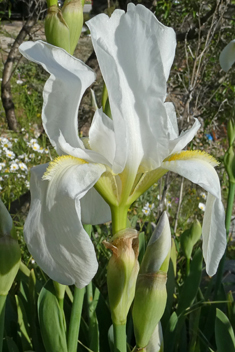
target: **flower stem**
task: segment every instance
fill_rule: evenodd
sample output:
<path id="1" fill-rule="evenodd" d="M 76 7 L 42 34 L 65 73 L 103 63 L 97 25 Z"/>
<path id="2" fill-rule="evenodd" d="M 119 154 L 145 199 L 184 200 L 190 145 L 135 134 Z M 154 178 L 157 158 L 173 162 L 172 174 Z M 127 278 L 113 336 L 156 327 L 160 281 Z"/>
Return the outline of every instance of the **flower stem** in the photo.
<path id="1" fill-rule="evenodd" d="M 4 296 L 0 295 L 0 352 L 2 352 L 3 343 L 4 327 L 5 317 L 5 313 L 6 297 L 8 296 Z"/>
<path id="2" fill-rule="evenodd" d="M 127 226 L 127 217 L 128 207 L 124 206 L 113 206 L 111 207 L 112 217 L 112 229 L 113 235 L 120 231 L 125 229 Z"/>
<path id="3" fill-rule="evenodd" d="M 126 352 L 126 324 L 119 325 L 113 324 L 114 334 L 114 338 L 115 352 Z"/>
<path id="4" fill-rule="evenodd" d="M 75 286 L 74 293 L 74 298 L 72 306 L 68 336 L 68 352 L 76 352 L 77 350 L 78 338 L 80 326 L 82 308 L 83 304 L 85 288 L 80 289 L 76 287 Z"/>
<path id="5" fill-rule="evenodd" d="M 234 200 L 235 190 L 235 183 L 231 182 L 229 182 L 229 190 L 227 202 L 226 216 L 225 221 L 226 233 L 228 239 L 232 213 Z M 214 293 L 214 299 L 216 299 L 218 290 L 220 286 L 222 280 L 224 265 L 226 257 L 226 256 L 225 252 L 220 262 L 217 273 L 216 278 L 215 288 Z"/>

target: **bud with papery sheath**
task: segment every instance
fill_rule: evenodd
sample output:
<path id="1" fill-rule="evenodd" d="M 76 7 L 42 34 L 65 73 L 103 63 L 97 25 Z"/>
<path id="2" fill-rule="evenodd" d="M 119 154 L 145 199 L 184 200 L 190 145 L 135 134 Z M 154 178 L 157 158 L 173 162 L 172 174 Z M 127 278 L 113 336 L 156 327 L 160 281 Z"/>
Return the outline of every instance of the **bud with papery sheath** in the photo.
<path id="1" fill-rule="evenodd" d="M 171 248 L 171 233 L 168 218 L 165 212 L 164 212 L 160 219 L 156 228 L 149 242 L 141 264 L 136 286 L 136 290 L 132 313 L 133 318 L 134 330 L 137 348 L 142 348 L 147 346 L 153 333 L 163 314 L 165 309 L 167 297 L 166 284 Z"/>
<path id="2" fill-rule="evenodd" d="M 20 249 L 17 241 L 15 238 L 15 231 L 11 217 L 1 200 L 0 201 L 0 296 L 6 296 L 11 287 L 19 268 L 20 264 L 20 256 L 21 258 Z"/>
<path id="3" fill-rule="evenodd" d="M 66 50 L 69 53 L 71 53 L 70 46 L 70 33 L 69 28 L 67 24 L 64 19 L 60 9 L 56 6 L 58 5 L 54 5 L 49 7 L 45 21 L 45 32 L 46 38 L 48 43 L 62 48 Z"/>
<path id="4" fill-rule="evenodd" d="M 107 279 L 109 298 L 110 307 L 113 323 L 117 325 L 125 324 L 129 309 L 134 298 L 136 281 L 139 269 L 138 256 L 138 234 L 136 230 L 132 229 L 126 229 L 115 234 L 110 242 L 104 241 L 104 245 L 108 248 L 112 250 L 113 253 L 108 264 Z"/>
<path id="5" fill-rule="evenodd" d="M 62 14 L 65 21 L 69 29 L 70 37 L 70 53 L 73 54 L 81 34 L 82 29 L 83 25 L 83 7 L 81 1 L 82 0 L 66 0 L 63 6 L 62 10 Z"/>

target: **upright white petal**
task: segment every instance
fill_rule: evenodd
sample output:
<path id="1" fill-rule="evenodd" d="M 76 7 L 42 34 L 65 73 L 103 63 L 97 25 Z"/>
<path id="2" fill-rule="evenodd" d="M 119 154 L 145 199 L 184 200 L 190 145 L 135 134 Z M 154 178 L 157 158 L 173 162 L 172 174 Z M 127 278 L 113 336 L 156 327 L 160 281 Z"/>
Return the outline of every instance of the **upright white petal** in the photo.
<path id="1" fill-rule="evenodd" d="M 167 115 L 163 103 L 166 93 L 166 80 L 169 73 L 170 66 L 173 60 L 176 41 L 173 29 L 161 25 L 150 11 L 142 6 L 129 5 L 126 15 L 123 11 L 115 11 L 110 18 L 103 14 L 95 17 L 88 22 L 94 47 L 108 91 L 113 120 L 117 148 L 115 156 L 113 169 L 115 173 L 120 173 L 124 165 L 135 173 L 143 159 L 144 167 L 148 168 L 152 163 L 151 168 L 159 166 L 159 159 L 166 145 L 167 127 Z M 159 152 L 153 152 L 153 145 Z"/>
<path id="2" fill-rule="evenodd" d="M 93 245 L 88 235 L 83 228 L 81 221 L 81 211 L 79 198 L 83 196 L 96 181 L 99 177 L 103 169 L 98 167 L 89 171 L 86 164 L 82 165 L 71 165 L 62 170 L 56 170 L 47 175 L 51 177 L 50 181 L 41 179 L 49 165 L 41 165 L 32 169 L 31 184 L 30 183 L 31 195 L 31 205 L 24 229 L 24 236 L 30 252 L 41 268 L 54 280 L 67 285 L 75 284 L 77 287 L 81 288 L 88 284 L 96 273 L 98 265 Z M 81 172 L 77 172 L 79 167 L 81 167 Z M 58 171 L 62 171 L 58 175 Z"/>
<path id="3" fill-rule="evenodd" d="M 116 150 L 115 139 L 114 129 L 113 124 L 113 120 L 112 120 L 102 112 L 102 109 L 100 109 L 95 112 L 89 132 L 89 144 L 92 150 L 97 152 L 102 155 L 108 160 L 111 165 L 113 165 Z"/>
<path id="4" fill-rule="evenodd" d="M 219 58 L 220 64 L 223 70 L 226 72 L 229 70 L 235 61 L 235 39 L 231 41 L 222 51 Z"/>
<path id="5" fill-rule="evenodd" d="M 78 125 L 77 121 L 78 109 L 80 102 L 85 90 L 95 81 L 95 73 L 81 61 L 68 54 L 65 50 L 40 41 L 35 42 L 24 42 L 19 48 L 21 53 L 28 59 L 34 62 L 41 64 L 46 71 L 50 73 L 50 77 L 47 81 L 44 88 L 43 95 L 44 100 L 42 112 L 42 119 L 45 130 L 53 146 L 55 146 L 58 154 L 63 154 L 58 145 L 58 139 L 61 131 L 66 141 L 73 147 L 78 148 L 84 148 L 83 144 L 78 136 Z"/>
<path id="6" fill-rule="evenodd" d="M 200 127 L 200 123 L 197 118 L 195 121 L 193 125 L 189 130 L 183 131 L 181 133 L 178 137 L 174 139 L 169 142 L 169 154 L 173 154 L 179 152 L 185 148 L 189 142 L 193 139 L 197 132 Z"/>
<path id="7" fill-rule="evenodd" d="M 182 152 L 170 161 L 167 161 L 162 164 L 162 168 L 175 172 L 204 188 L 209 194 L 207 200 L 202 229 L 203 247 L 203 254 L 206 265 L 207 273 L 211 276 L 215 274 L 220 260 L 224 253 L 226 246 L 225 214 L 223 205 L 221 201 L 221 192 L 219 178 L 214 168 L 210 163 L 212 159 L 210 156 L 199 152 Z M 188 154 L 188 158 L 184 157 Z M 182 154 L 181 160 L 179 159 Z"/>

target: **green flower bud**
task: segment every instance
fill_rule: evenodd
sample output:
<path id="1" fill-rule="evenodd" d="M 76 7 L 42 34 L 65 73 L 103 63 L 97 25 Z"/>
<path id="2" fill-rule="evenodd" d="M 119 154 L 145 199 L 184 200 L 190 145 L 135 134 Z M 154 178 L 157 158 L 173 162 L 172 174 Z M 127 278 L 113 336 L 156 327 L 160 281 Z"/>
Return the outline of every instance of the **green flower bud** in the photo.
<path id="1" fill-rule="evenodd" d="M 48 43 L 52 44 L 52 45 L 60 47 L 64 49 L 69 53 L 71 53 L 70 48 L 70 33 L 69 28 L 66 23 L 59 8 L 56 6 L 52 6 L 48 8 L 48 12 L 45 21 L 45 32 L 46 38 Z"/>
<path id="2" fill-rule="evenodd" d="M 224 160 L 224 164 L 229 177 L 229 181 L 233 183 L 235 183 L 235 157 L 234 153 L 233 146 L 230 146 L 226 153 L 225 152 Z"/>
<path id="3" fill-rule="evenodd" d="M 6 296 L 11 287 L 19 268 L 20 264 L 20 249 L 17 240 L 11 236 L 12 234 L 15 236 L 13 223 L 9 213 L 4 205 L 0 199 L 0 296 Z"/>
<path id="4" fill-rule="evenodd" d="M 166 284 L 171 248 L 171 233 L 168 218 L 165 212 L 164 212 L 160 219 L 158 224 L 149 242 L 141 264 L 136 286 L 136 290 L 132 313 L 137 348 L 140 349 L 147 346 L 153 333 L 163 314 L 165 309 L 167 297 Z"/>
<path id="5" fill-rule="evenodd" d="M 227 129 L 227 134 L 230 148 L 232 146 L 235 138 L 235 126 L 233 118 L 232 120 L 231 118 L 228 122 Z"/>
<path id="6" fill-rule="evenodd" d="M 73 54 L 75 50 L 77 44 L 80 37 L 83 25 L 83 7 L 81 1 L 82 0 L 66 0 L 62 9 L 62 11 L 63 17 L 69 29 L 70 35 L 70 53 Z"/>
<path id="7" fill-rule="evenodd" d="M 139 269 L 138 256 L 138 234 L 136 230 L 132 229 L 126 229 L 116 233 L 110 242 L 104 241 L 104 245 L 108 248 L 112 250 L 113 253 L 108 265 L 107 276 L 108 291 L 111 314 L 113 323 L 117 325 L 121 325 L 125 324 L 129 309 L 134 298 L 136 281 Z"/>

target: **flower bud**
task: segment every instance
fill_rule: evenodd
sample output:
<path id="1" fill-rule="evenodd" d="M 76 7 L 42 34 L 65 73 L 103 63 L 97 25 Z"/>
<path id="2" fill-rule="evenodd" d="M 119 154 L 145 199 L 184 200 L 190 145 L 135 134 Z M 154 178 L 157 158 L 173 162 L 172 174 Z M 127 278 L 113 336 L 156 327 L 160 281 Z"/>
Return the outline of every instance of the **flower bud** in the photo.
<path id="1" fill-rule="evenodd" d="M 230 146 L 228 150 L 226 152 L 224 158 L 224 164 L 229 177 L 229 181 L 233 183 L 235 183 L 235 157 L 234 153 L 233 146 Z"/>
<path id="2" fill-rule="evenodd" d="M 71 53 L 70 48 L 70 33 L 69 28 L 66 23 L 59 8 L 56 6 L 52 6 L 48 8 L 48 10 L 47 15 L 45 21 L 45 32 L 46 38 L 48 43 L 52 44 L 52 45 L 60 47 L 64 49 L 69 53 Z"/>
<path id="3" fill-rule="evenodd" d="M 232 146 L 235 138 L 235 126 L 234 121 L 231 117 L 228 122 L 227 129 L 227 134 L 230 148 Z"/>
<path id="4" fill-rule="evenodd" d="M 104 241 L 104 245 L 108 248 L 112 250 L 113 253 L 108 265 L 107 276 L 108 291 L 111 314 L 113 323 L 117 325 L 125 324 L 129 309 L 134 298 L 136 281 L 139 269 L 138 256 L 138 234 L 136 230 L 132 229 L 126 229 L 116 233 L 110 242 Z"/>
<path id="5" fill-rule="evenodd" d="M 138 348 L 143 348 L 147 346 L 153 333 L 163 314 L 165 309 L 167 297 L 166 284 L 171 248 L 171 233 L 168 218 L 165 212 L 164 212 L 160 219 L 158 224 L 149 242 L 141 264 L 136 286 L 136 290 L 132 314 L 133 319 L 136 342 Z"/>
<path id="6" fill-rule="evenodd" d="M 13 223 L 9 213 L 4 205 L 0 199 L 0 296 L 6 296 L 11 287 L 19 268 L 20 264 L 20 249 L 17 240 L 11 236 L 12 234 L 15 236 Z"/>
<path id="7" fill-rule="evenodd" d="M 69 29 L 70 37 L 70 53 L 73 54 L 75 50 L 77 44 L 80 37 L 83 25 L 83 7 L 81 1 L 82 0 L 66 0 L 62 9 L 62 14 L 65 21 L 66 22 Z"/>

